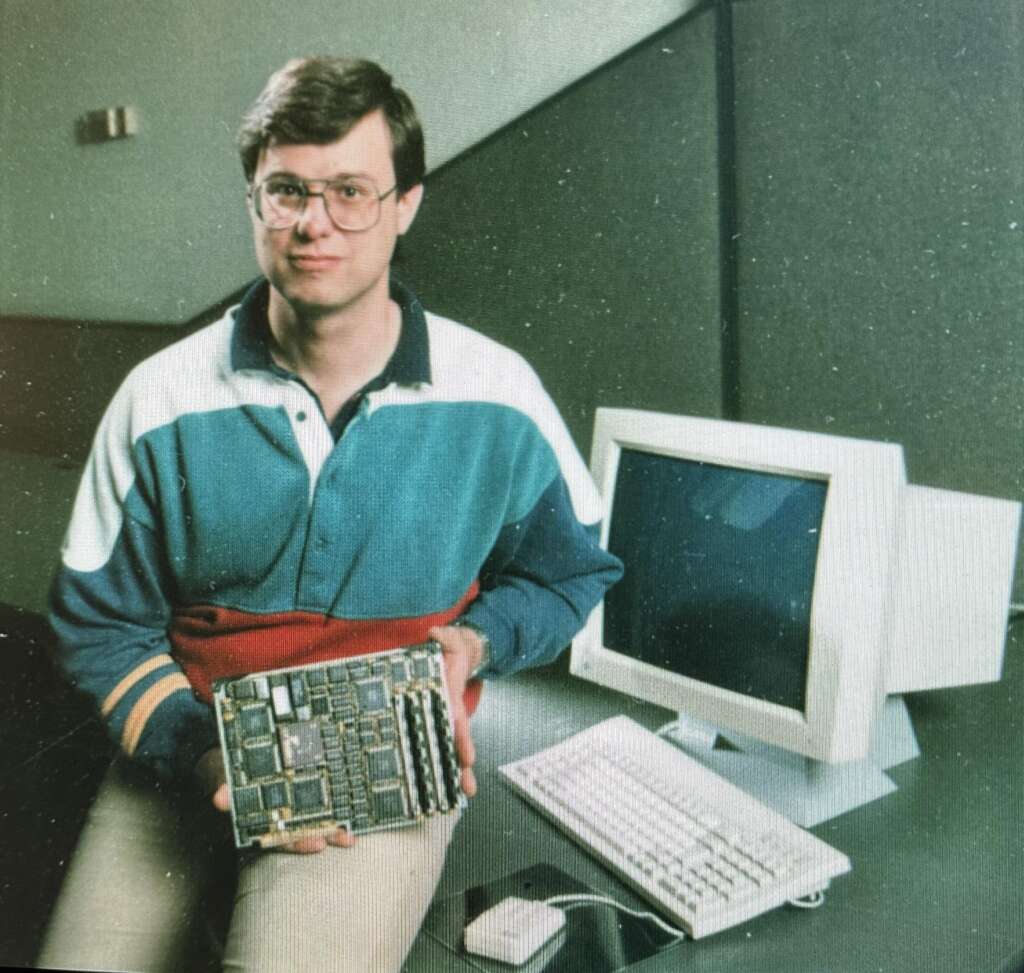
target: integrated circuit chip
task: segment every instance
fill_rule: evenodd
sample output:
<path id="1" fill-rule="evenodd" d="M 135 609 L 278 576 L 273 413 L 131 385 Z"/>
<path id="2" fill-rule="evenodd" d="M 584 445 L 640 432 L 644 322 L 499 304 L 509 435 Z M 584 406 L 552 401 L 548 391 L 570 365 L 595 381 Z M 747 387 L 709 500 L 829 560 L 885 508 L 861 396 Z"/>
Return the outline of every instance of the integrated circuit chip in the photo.
<path id="1" fill-rule="evenodd" d="M 242 749 L 243 756 L 242 763 L 247 774 L 251 777 L 261 777 L 274 774 L 279 768 L 275 747 L 271 743 Z"/>
<path id="2" fill-rule="evenodd" d="M 321 810 L 326 807 L 326 797 L 323 784 L 319 777 L 298 779 L 294 781 L 292 788 L 294 807 L 297 813 L 302 814 Z"/>
<path id="3" fill-rule="evenodd" d="M 364 713 L 377 712 L 386 708 L 387 702 L 383 680 L 374 680 L 357 684 L 357 694 L 360 708 Z"/>
<path id="4" fill-rule="evenodd" d="M 272 810 L 287 806 L 289 802 L 289 797 L 287 785 L 284 780 L 279 780 L 264 784 L 261 788 L 263 804 L 267 809 Z"/>
<path id="5" fill-rule="evenodd" d="M 465 804 L 454 745 L 442 654 L 436 642 L 325 663 L 223 679 L 214 684 L 214 700 L 231 795 L 236 846 L 268 847 L 344 826 L 357 833 L 411 824 L 429 815 L 446 812 Z"/>
<path id="6" fill-rule="evenodd" d="M 234 806 L 237 813 L 242 815 L 246 815 L 258 812 L 262 809 L 260 801 L 260 791 L 259 787 L 253 786 L 242 787 L 236 788 L 234 794 Z"/>
<path id="7" fill-rule="evenodd" d="M 239 731 L 245 740 L 268 736 L 272 729 L 270 715 L 265 705 L 260 704 L 253 706 L 244 706 L 239 710 L 236 722 Z"/>
<path id="8" fill-rule="evenodd" d="M 379 820 L 386 821 L 398 819 L 406 814 L 402 792 L 398 787 L 388 790 L 375 792 L 373 796 L 376 815 Z"/>
<path id="9" fill-rule="evenodd" d="M 324 751 L 320 728 L 314 720 L 279 726 L 278 731 L 283 763 L 285 767 L 306 768 L 317 764 L 323 759 Z"/>
<path id="10" fill-rule="evenodd" d="M 377 782 L 394 779 L 399 776 L 400 771 L 398 755 L 394 748 L 381 751 L 373 751 L 367 754 L 367 770 L 371 782 Z"/>

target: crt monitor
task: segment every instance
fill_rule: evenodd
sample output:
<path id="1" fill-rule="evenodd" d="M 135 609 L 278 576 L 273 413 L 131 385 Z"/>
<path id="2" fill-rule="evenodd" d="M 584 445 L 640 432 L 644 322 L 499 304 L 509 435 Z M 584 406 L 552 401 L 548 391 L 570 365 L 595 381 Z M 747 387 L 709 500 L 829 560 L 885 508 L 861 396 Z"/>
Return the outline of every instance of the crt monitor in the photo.
<path id="1" fill-rule="evenodd" d="M 748 753 L 705 752 L 709 764 L 763 798 L 802 823 L 813 823 L 892 788 L 867 759 L 882 705 L 885 655 L 905 471 L 899 445 L 716 420 L 632 410 L 598 409 L 591 466 L 608 506 L 602 542 L 625 562 L 625 573 L 573 643 L 572 673 L 675 710 L 696 726 L 706 723 L 732 734 Z M 867 763 L 867 778 L 850 771 Z"/>

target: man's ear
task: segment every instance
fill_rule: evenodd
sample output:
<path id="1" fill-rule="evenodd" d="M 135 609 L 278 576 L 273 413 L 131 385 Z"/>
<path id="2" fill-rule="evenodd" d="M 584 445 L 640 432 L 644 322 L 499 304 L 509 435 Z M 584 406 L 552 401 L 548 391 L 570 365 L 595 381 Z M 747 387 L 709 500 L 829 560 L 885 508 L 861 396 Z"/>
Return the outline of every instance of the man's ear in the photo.
<path id="1" fill-rule="evenodd" d="M 413 222 L 423 198 L 424 190 L 423 184 L 419 183 L 409 189 L 397 199 L 398 223 L 397 230 L 399 235 L 405 234 Z"/>

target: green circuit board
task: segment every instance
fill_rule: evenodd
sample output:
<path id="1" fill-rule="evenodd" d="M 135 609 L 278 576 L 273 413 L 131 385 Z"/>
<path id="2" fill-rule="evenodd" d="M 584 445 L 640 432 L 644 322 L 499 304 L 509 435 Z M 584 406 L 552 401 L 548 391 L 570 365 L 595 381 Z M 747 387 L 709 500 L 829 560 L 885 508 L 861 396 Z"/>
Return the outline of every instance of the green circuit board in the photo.
<path id="1" fill-rule="evenodd" d="M 236 847 L 271 847 L 345 826 L 356 834 L 411 824 L 429 815 L 449 812 L 465 804 L 455 748 L 440 645 L 431 642 L 383 652 L 220 680 L 214 684 L 214 702 L 230 795 Z"/>

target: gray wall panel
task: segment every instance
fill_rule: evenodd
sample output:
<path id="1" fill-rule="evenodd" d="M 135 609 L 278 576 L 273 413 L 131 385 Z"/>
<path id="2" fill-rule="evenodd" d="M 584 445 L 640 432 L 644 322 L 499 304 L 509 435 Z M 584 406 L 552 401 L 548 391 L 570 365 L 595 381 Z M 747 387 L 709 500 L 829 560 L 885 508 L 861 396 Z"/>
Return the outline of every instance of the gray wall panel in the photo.
<path id="1" fill-rule="evenodd" d="M 715 415 L 720 404 L 717 164 L 713 15 L 692 16 L 556 97 L 429 178 L 423 210 L 403 246 L 399 269 L 433 309 L 471 324 L 525 353 L 553 394 L 584 453 L 588 454 L 593 412 L 598 405 L 620 405 Z"/>
<path id="2" fill-rule="evenodd" d="M 953 3 L 948 0 L 829 2 L 818 0 L 762 0 L 733 4 L 735 46 L 740 382 L 742 416 L 750 420 L 903 442 L 911 476 L 918 482 L 1019 499 L 1024 491 L 1024 141 L 1022 10 L 1019 0 Z"/>

